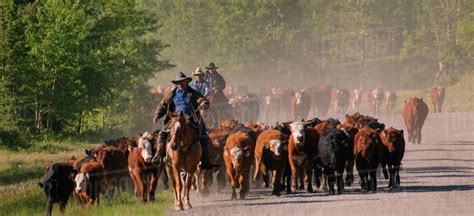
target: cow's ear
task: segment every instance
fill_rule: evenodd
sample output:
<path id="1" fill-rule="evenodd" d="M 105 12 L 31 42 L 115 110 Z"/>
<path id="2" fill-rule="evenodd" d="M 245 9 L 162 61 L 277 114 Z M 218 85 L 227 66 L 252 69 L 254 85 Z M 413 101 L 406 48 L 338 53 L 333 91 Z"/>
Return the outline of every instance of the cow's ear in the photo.
<path id="1" fill-rule="evenodd" d="M 42 183 L 38 183 L 39 187 L 42 188 L 44 187 L 44 184 Z"/>
<path id="2" fill-rule="evenodd" d="M 407 102 L 405 99 L 404 103 L 406 104 Z"/>
<path id="3" fill-rule="evenodd" d="M 85 176 L 86 179 L 89 179 L 90 177 L 89 173 L 86 173 Z"/>
<path id="4" fill-rule="evenodd" d="M 386 137 L 386 130 L 382 130 L 381 134 L 385 139 Z"/>
<path id="5" fill-rule="evenodd" d="M 399 135 L 403 136 L 404 134 L 404 133 L 403 129 L 399 131 Z"/>

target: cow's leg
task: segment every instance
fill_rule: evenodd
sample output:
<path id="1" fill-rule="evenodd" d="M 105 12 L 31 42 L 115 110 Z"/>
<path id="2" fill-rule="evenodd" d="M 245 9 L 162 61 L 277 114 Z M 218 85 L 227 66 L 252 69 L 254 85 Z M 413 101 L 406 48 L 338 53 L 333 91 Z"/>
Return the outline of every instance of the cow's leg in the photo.
<path id="1" fill-rule="evenodd" d="M 383 163 L 381 165 L 383 174 L 385 179 L 389 179 L 389 175 L 387 171 L 387 165 Z M 389 168 L 390 170 L 390 166 L 388 166 Z"/>
<path id="2" fill-rule="evenodd" d="M 47 216 L 51 216 L 52 212 L 53 205 L 53 201 L 49 199 L 48 200 L 46 204 L 46 214 Z"/>
<path id="3" fill-rule="evenodd" d="M 393 165 L 389 165 L 389 174 L 390 172 L 389 186 L 387 186 L 391 189 L 396 188 L 396 179 L 395 166 Z"/>
<path id="4" fill-rule="evenodd" d="M 280 167 L 275 168 L 277 169 L 272 170 L 272 184 L 273 188 L 272 193 L 273 195 L 280 196 L 280 192 L 281 188 L 280 183 L 281 176 L 281 172 Z"/>
<path id="5" fill-rule="evenodd" d="M 358 156 L 356 159 L 356 168 L 357 168 L 360 179 L 360 185 L 362 190 L 368 190 L 367 183 L 367 179 L 368 171 L 363 160 L 365 160 L 364 159 Z"/>
<path id="6" fill-rule="evenodd" d="M 350 158 L 349 158 L 346 164 L 345 171 L 346 169 L 346 176 L 345 180 L 346 186 L 351 186 L 354 181 L 353 169 L 354 165 L 354 158 L 352 157 Z"/>
<path id="7" fill-rule="evenodd" d="M 421 144 L 422 139 L 421 130 L 421 126 L 417 128 L 417 144 Z"/>
<path id="8" fill-rule="evenodd" d="M 400 185 L 400 174 L 399 176 L 400 165 L 396 165 L 395 169 L 396 179 L 395 178 L 396 182 L 396 186 L 399 187 Z"/>
<path id="9" fill-rule="evenodd" d="M 376 175 L 377 177 L 376 170 L 377 166 L 373 166 L 375 167 L 371 167 L 370 172 L 369 182 L 369 187 L 371 191 L 375 192 L 377 188 L 377 182 Z"/>
<path id="10" fill-rule="evenodd" d="M 133 172 L 134 177 L 135 175 L 136 181 L 136 188 L 138 192 L 138 195 L 141 200 L 141 201 L 145 202 L 147 201 L 146 198 L 145 188 L 143 175 L 142 174 L 138 169 L 134 169 Z"/>
<path id="11" fill-rule="evenodd" d="M 154 169 L 152 174 L 150 178 L 149 188 L 148 197 L 148 201 L 155 201 L 155 193 L 158 181 L 158 172 L 157 168 L 156 170 Z"/>
<path id="12" fill-rule="evenodd" d="M 219 170 L 217 176 L 217 192 L 219 192 L 224 189 L 226 185 L 225 176 L 225 166 L 222 166 Z"/>
<path id="13" fill-rule="evenodd" d="M 313 163 L 312 161 L 308 162 L 308 163 L 305 168 L 306 174 L 305 178 L 307 186 L 307 192 L 309 193 L 313 193 L 314 191 L 312 185 L 313 168 Z"/>
<path id="14" fill-rule="evenodd" d="M 322 172 L 321 168 L 320 168 L 315 165 L 314 164 L 314 169 L 313 169 L 315 181 L 316 186 L 316 190 L 319 190 L 321 186 L 321 176 Z"/>
<path id="15" fill-rule="evenodd" d="M 334 170 L 327 167 L 325 167 L 324 170 L 325 175 L 327 179 L 328 188 L 329 190 L 329 194 L 334 195 L 335 193 L 334 185 L 335 183 L 335 177 Z"/>
<path id="16" fill-rule="evenodd" d="M 338 192 L 338 194 L 342 194 L 344 190 L 344 186 L 343 175 L 344 170 L 342 167 L 342 169 L 336 172 L 336 180 Z"/>
<path id="17" fill-rule="evenodd" d="M 212 185 L 213 174 L 213 170 L 205 170 L 203 175 L 200 175 L 200 179 L 198 187 L 202 188 L 201 189 L 200 191 L 203 196 L 207 196 L 209 193 L 209 189 L 210 185 Z"/>
<path id="18" fill-rule="evenodd" d="M 241 200 L 245 200 L 246 195 L 248 188 L 248 183 L 247 181 L 248 179 L 245 174 L 241 174 L 243 175 L 239 175 L 239 179 L 238 179 L 240 187 L 239 199 Z"/>
<path id="19" fill-rule="evenodd" d="M 298 176 L 299 180 L 298 185 L 298 190 L 304 190 L 304 186 L 305 180 L 304 182 L 305 175 L 304 168 L 302 166 L 298 166 Z"/>
<path id="20" fill-rule="evenodd" d="M 296 168 L 294 163 L 292 159 L 289 160 L 289 161 L 291 172 L 291 185 L 293 192 L 296 192 L 297 190 L 297 168 Z"/>

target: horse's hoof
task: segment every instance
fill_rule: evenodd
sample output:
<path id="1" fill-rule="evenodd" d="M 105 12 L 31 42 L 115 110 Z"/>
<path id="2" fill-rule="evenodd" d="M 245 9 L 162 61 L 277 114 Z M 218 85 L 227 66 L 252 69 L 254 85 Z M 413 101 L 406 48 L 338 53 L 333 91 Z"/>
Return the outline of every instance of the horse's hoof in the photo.
<path id="1" fill-rule="evenodd" d="M 175 205 L 175 211 L 179 211 L 184 210 L 182 206 L 178 205 Z"/>
<path id="2" fill-rule="evenodd" d="M 192 208 L 191 204 L 185 204 L 184 210 L 185 209 L 191 209 Z"/>

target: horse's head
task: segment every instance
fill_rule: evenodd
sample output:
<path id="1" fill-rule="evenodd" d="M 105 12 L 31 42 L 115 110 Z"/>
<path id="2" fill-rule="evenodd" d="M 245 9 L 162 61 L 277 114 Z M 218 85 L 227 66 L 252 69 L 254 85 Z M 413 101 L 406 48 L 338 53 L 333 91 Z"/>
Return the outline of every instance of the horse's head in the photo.
<path id="1" fill-rule="evenodd" d="M 185 132 L 187 129 L 189 121 L 189 117 L 181 113 L 177 115 L 173 114 L 169 125 L 170 135 L 171 138 L 169 144 L 171 146 L 172 150 L 177 150 L 183 140 L 188 139 L 186 136 Z"/>

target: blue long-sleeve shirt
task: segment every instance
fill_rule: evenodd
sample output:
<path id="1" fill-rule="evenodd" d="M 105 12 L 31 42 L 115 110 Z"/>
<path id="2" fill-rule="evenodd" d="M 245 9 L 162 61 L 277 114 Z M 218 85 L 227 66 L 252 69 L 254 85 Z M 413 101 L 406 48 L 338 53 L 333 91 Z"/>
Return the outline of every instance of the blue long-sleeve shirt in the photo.
<path id="1" fill-rule="evenodd" d="M 208 97 L 210 96 L 210 87 L 209 82 L 208 82 L 204 80 L 200 82 L 198 82 L 195 80 L 193 80 L 190 84 L 189 86 L 202 94 L 203 96 Z"/>

